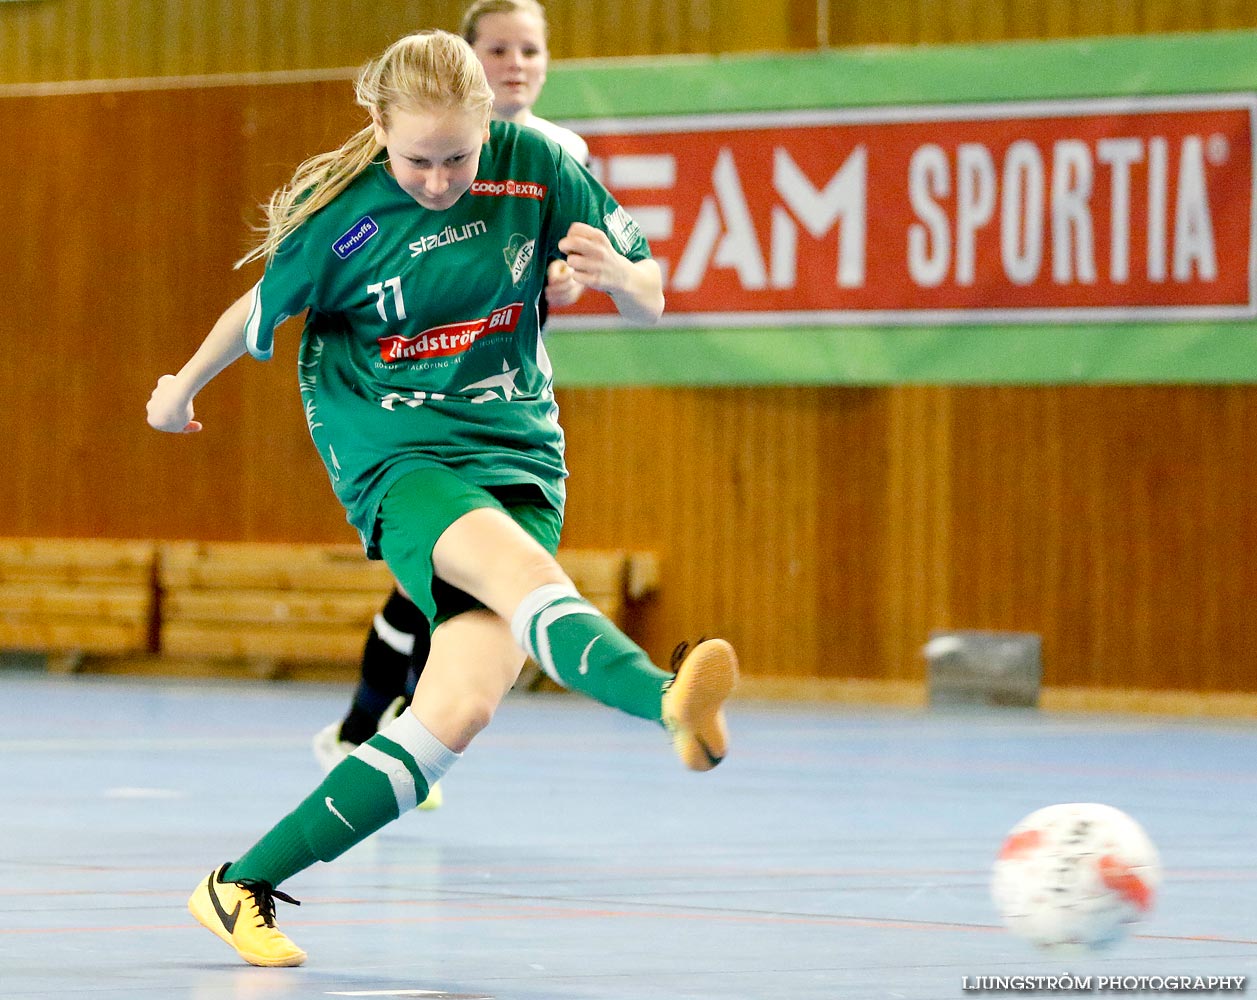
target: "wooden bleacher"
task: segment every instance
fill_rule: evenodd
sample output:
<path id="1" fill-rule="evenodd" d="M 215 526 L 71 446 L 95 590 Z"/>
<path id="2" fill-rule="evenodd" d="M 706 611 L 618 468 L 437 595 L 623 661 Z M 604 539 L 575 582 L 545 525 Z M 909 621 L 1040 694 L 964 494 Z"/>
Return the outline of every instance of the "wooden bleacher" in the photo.
<path id="1" fill-rule="evenodd" d="M 163 544 L 159 551 L 160 649 L 165 656 L 249 661 L 258 675 L 273 676 L 291 661 L 357 664 L 369 624 L 392 586 L 392 578 L 383 563 L 367 561 L 360 548 L 354 545 L 180 542 Z M 648 597 L 659 585 L 659 563 L 654 553 L 575 549 L 560 551 L 558 559 L 581 592 L 620 625 L 634 604 Z"/>
<path id="2" fill-rule="evenodd" d="M 166 656 L 220 659 L 350 661 L 359 657 L 367 629 L 392 584 L 384 564 L 367 560 L 358 546 L 255 543 L 214 543 L 182 542 L 162 544 L 159 555 L 160 649 Z"/>
<path id="3" fill-rule="evenodd" d="M 156 634 L 154 617 L 156 544 L 147 541 L 87 539 L 0 538 L 0 649 L 46 654 L 51 669 L 67 671 L 77 669 L 87 656 L 137 654 L 155 651 Z"/>
<path id="4" fill-rule="evenodd" d="M 343 544 L 223 543 L 82 539 L 0 538 L 0 651 L 43 654 L 52 669 L 68 672 L 81 669 L 90 658 L 96 669 L 162 673 L 164 663 L 179 673 L 206 672 L 189 665 L 235 662 L 253 676 L 273 677 L 297 664 L 323 664 L 350 677 L 357 665 L 368 628 L 393 584 L 385 564 L 367 560 L 358 546 Z M 580 591 L 618 624 L 625 627 L 636 605 L 659 588 L 659 564 L 655 554 L 623 550 L 561 550 L 559 560 Z"/>

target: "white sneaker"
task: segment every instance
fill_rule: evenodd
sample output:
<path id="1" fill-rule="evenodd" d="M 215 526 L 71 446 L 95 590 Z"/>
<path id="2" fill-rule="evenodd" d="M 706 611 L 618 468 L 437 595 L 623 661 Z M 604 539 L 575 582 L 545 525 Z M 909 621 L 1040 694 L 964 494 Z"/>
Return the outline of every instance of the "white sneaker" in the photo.
<path id="1" fill-rule="evenodd" d="M 328 725 L 316 733 L 312 741 L 312 748 L 316 759 L 326 775 L 357 748 L 357 744 L 342 740 L 339 736 L 342 723 L 338 722 Z M 388 707 L 380 717 L 377 729 L 382 729 L 400 715 L 407 705 L 405 698 L 397 697 Z"/>
<path id="2" fill-rule="evenodd" d="M 312 741 L 313 753 L 324 774 L 328 773 L 356 749 L 355 744 L 339 739 L 339 732 L 342 724 L 338 721 L 328 725 L 316 733 Z"/>
<path id="3" fill-rule="evenodd" d="M 338 765 L 356 749 L 356 745 L 339 738 L 341 722 L 333 722 L 316 733 L 312 741 L 313 754 L 325 775 Z M 439 781 L 430 787 L 427 797 L 416 807 L 423 811 L 434 811 L 443 805 L 443 793 Z M 399 698 L 389 707 L 381 717 L 381 728 L 390 723 L 406 708 L 405 700 Z"/>

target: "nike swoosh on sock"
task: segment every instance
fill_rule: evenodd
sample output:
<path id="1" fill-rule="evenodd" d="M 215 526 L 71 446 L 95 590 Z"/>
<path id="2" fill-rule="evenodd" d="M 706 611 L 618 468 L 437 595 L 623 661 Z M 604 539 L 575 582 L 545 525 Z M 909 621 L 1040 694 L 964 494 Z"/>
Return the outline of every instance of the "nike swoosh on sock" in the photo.
<path id="1" fill-rule="evenodd" d="M 581 675 L 587 675 L 589 670 L 588 657 L 590 651 L 592 647 L 597 641 L 603 637 L 601 633 L 593 638 L 590 643 L 585 648 L 580 659 L 578 671 Z"/>
<path id="2" fill-rule="evenodd" d="M 325 803 L 328 809 L 343 823 L 352 831 L 357 832 L 353 826 L 335 807 L 331 795 L 325 798 Z"/>

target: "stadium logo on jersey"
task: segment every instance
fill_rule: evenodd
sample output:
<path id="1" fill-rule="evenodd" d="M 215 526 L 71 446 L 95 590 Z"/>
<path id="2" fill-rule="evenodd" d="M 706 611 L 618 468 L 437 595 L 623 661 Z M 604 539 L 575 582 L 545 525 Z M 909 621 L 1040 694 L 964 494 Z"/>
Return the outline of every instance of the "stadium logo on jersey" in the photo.
<path id="1" fill-rule="evenodd" d="M 501 197 L 515 197 L 528 198 L 540 201 L 544 199 L 548 186 L 529 181 L 521 181 L 510 179 L 496 181 L 479 179 L 472 182 L 470 190 L 473 195 Z"/>
<path id="2" fill-rule="evenodd" d="M 514 331 L 523 312 L 523 302 L 517 302 L 495 310 L 487 316 L 470 321 L 447 324 L 431 328 L 413 337 L 391 336 L 379 338 L 382 360 L 386 363 L 451 356 L 465 352 L 482 337 L 489 334 Z"/>
<path id="3" fill-rule="evenodd" d="M 448 225 L 437 234 L 424 236 L 417 241 L 410 243 L 411 257 L 416 257 L 427 251 L 485 234 L 488 230 L 487 224 L 481 220 L 476 220 L 457 229 Z"/>
<path id="4" fill-rule="evenodd" d="M 535 240 L 529 240 L 522 234 L 513 234 L 503 253 L 514 284 L 518 285 L 527 273 L 535 251 Z"/>
<path id="5" fill-rule="evenodd" d="M 341 260 L 346 259 L 360 248 L 379 232 L 379 227 L 369 215 L 361 219 L 349 230 L 333 243 L 332 249 Z"/>
<path id="6" fill-rule="evenodd" d="M 603 220 L 611 236 L 622 254 L 627 254 L 642 237 L 642 233 L 636 222 L 623 207 L 618 206 L 614 212 L 605 216 Z"/>

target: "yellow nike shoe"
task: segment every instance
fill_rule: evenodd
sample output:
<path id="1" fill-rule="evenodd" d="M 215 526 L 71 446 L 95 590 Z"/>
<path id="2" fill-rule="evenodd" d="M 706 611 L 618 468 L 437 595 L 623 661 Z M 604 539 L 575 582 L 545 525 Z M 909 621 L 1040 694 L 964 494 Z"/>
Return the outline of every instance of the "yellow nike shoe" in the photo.
<path id="1" fill-rule="evenodd" d="M 737 657 L 730 643 L 721 639 L 703 639 L 691 649 L 683 642 L 672 655 L 676 675 L 664 692 L 662 704 L 663 723 L 673 737 L 674 750 L 688 769 L 706 772 L 718 765 L 727 754 L 728 737 L 722 705 L 736 686 L 738 675 Z"/>
<path id="2" fill-rule="evenodd" d="M 256 966 L 273 967 L 299 966 L 306 960 L 307 954 L 274 926 L 274 898 L 300 906 L 297 900 L 261 882 L 224 882 L 223 876 L 230 864 L 224 864 L 220 869 L 211 872 L 198 886 L 188 901 L 188 909 L 200 923 L 234 948 L 246 962 Z"/>

